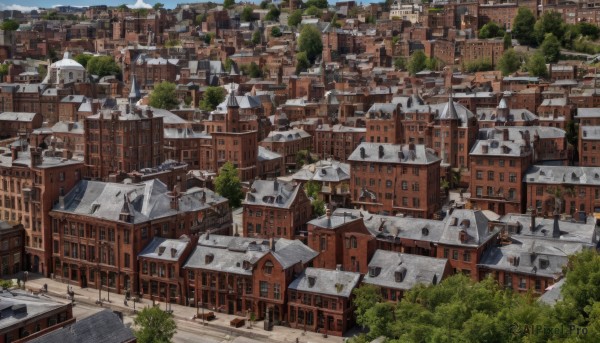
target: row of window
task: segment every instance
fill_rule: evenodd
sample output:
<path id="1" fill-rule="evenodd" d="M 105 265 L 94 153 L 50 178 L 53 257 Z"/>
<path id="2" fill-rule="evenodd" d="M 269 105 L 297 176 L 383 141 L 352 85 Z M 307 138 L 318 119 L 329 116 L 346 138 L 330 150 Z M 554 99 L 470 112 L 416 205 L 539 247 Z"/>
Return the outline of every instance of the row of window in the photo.
<path id="1" fill-rule="evenodd" d="M 518 174 L 510 172 L 508 178 L 509 182 L 514 183 L 518 182 L 517 181 L 517 175 Z M 495 181 L 495 172 L 493 171 L 488 171 L 487 174 L 487 180 L 490 181 Z M 483 180 L 483 178 L 484 172 L 480 170 L 476 170 L 476 179 L 479 180 Z M 505 173 L 503 172 L 499 172 L 498 175 L 498 180 L 502 182 L 505 181 Z"/>

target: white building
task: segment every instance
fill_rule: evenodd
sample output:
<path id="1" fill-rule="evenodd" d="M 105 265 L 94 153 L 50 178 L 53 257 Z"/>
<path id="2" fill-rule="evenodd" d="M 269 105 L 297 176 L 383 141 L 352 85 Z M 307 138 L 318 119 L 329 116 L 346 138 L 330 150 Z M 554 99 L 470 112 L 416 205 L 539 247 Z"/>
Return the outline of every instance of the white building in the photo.
<path id="1" fill-rule="evenodd" d="M 47 84 L 61 84 L 59 83 L 67 84 L 77 82 L 86 82 L 86 70 L 81 64 L 71 58 L 71 54 L 68 51 L 64 53 L 63 59 L 51 64 L 46 77 L 42 83 Z"/>

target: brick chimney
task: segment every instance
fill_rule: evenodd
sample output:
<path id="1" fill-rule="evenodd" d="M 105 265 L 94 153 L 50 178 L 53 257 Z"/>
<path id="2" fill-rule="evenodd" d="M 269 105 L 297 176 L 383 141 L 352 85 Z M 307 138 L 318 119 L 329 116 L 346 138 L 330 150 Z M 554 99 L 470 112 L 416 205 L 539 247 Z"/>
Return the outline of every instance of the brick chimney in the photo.
<path id="1" fill-rule="evenodd" d="M 18 147 L 11 147 L 11 153 L 12 161 L 15 161 L 18 157 L 18 152 L 19 152 L 17 148 Z"/>

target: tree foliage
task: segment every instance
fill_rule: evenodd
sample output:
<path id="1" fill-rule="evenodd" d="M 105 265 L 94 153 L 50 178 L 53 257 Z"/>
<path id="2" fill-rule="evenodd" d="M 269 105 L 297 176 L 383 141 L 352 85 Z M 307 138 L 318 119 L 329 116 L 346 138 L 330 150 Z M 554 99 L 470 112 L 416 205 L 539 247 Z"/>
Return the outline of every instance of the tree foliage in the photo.
<path id="1" fill-rule="evenodd" d="M 243 196 L 242 188 L 237 169 L 230 161 L 227 161 L 220 170 L 214 182 L 216 192 L 229 200 L 229 203 L 232 208 L 240 207 Z"/>
<path id="2" fill-rule="evenodd" d="M 475 61 L 469 62 L 464 65 L 464 70 L 467 72 L 471 73 L 485 71 L 489 71 L 494 70 L 491 60 L 487 59 L 481 59 Z"/>
<path id="3" fill-rule="evenodd" d="M 177 326 L 175 321 L 172 315 L 162 310 L 157 306 L 153 306 L 142 309 L 134 319 L 134 323 L 137 327 L 134 332 L 138 342 L 141 343 L 167 343 L 171 342 L 173 337 L 176 332 Z"/>
<path id="4" fill-rule="evenodd" d="M 512 47 L 512 38 L 511 34 L 507 32 L 508 33 L 505 33 L 503 37 L 503 41 L 504 49 L 506 50 Z"/>
<path id="5" fill-rule="evenodd" d="M 298 40 L 298 47 L 300 52 L 306 52 L 307 57 L 311 63 L 314 63 L 316 57 L 322 53 L 323 47 L 322 41 L 321 34 L 320 30 L 314 26 L 310 25 L 307 25 L 302 27 Z"/>
<path id="6" fill-rule="evenodd" d="M 20 24 L 16 21 L 12 19 L 5 19 L 0 26 L 1 29 L 5 31 L 16 31 L 20 26 Z"/>
<path id="7" fill-rule="evenodd" d="M 264 19 L 267 21 L 278 21 L 281 12 L 277 6 L 271 5 L 269 11 L 266 15 Z"/>
<path id="8" fill-rule="evenodd" d="M 531 45 L 536 43 L 534 32 L 535 18 L 532 12 L 528 8 L 522 7 L 518 9 L 518 11 L 513 22 L 512 30 L 511 32 L 514 38 L 518 40 L 520 44 Z"/>
<path id="9" fill-rule="evenodd" d="M 314 199 L 318 199 L 318 195 L 321 190 L 321 183 L 317 181 L 312 181 L 312 180 L 305 183 L 304 188 L 307 195 L 308 196 Z"/>
<path id="10" fill-rule="evenodd" d="M 298 75 L 302 72 L 307 70 L 311 65 L 311 64 L 308 59 L 306 52 L 300 52 L 296 54 L 296 72 L 295 70 L 296 75 Z"/>
<path id="11" fill-rule="evenodd" d="M 557 37 L 551 33 L 547 33 L 542 43 L 540 49 L 544 57 L 547 62 L 552 63 L 558 62 L 560 55 L 560 43 Z"/>
<path id="12" fill-rule="evenodd" d="M 514 49 L 506 50 L 498 62 L 497 66 L 504 76 L 508 75 L 515 72 L 519 69 L 521 65 L 521 61 Z"/>
<path id="13" fill-rule="evenodd" d="M 405 58 L 403 57 L 399 57 L 394 60 L 394 67 L 398 70 L 405 70 L 407 67 L 407 62 Z"/>
<path id="14" fill-rule="evenodd" d="M 306 16 L 314 16 L 320 18 L 323 13 L 323 10 L 315 6 L 310 6 L 305 10 L 303 14 Z"/>
<path id="15" fill-rule="evenodd" d="M 414 75 L 423 70 L 426 69 L 427 63 L 427 58 L 425 54 L 422 50 L 418 50 L 414 52 L 413 53 L 410 57 L 407 68 L 410 74 Z"/>
<path id="16" fill-rule="evenodd" d="M 328 1 L 326 0 L 309 0 L 305 2 L 305 6 L 308 7 L 314 6 L 318 8 L 324 9 L 328 7 Z"/>
<path id="17" fill-rule="evenodd" d="M 596 25 L 585 22 L 580 22 L 575 25 L 576 26 L 578 31 L 580 35 L 586 36 L 593 40 L 597 40 L 600 36 L 600 28 Z"/>
<path id="18" fill-rule="evenodd" d="M 208 86 L 203 93 L 203 97 L 200 103 L 200 108 L 207 111 L 211 111 L 215 109 L 217 105 L 224 101 L 225 97 L 225 91 L 222 87 L 218 87 Z"/>
<path id="19" fill-rule="evenodd" d="M 243 22 L 248 22 L 252 21 L 253 17 L 253 8 L 249 6 L 245 6 L 242 11 L 240 18 Z"/>
<path id="20" fill-rule="evenodd" d="M 271 36 L 274 37 L 281 37 L 282 35 L 282 33 L 279 27 L 275 26 L 271 28 Z"/>
<path id="21" fill-rule="evenodd" d="M 538 44 L 542 44 L 545 39 L 547 34 L 552 33 L 555 37 L 559 38 L 563 37 L 566 29 L 566 26 L 564 22 L 560 13 L 555 11 L 544 11 L 544 12 L 537 21 L 534 26 L 534 35 L 536 38 Z"/>
<path id="22" fill-rule="evenodd" d="M 503 37 L 505 33 L 504 29 L 502 29 L 499 25 L 494 22 L 489 22 L 484 25 L 481 28 L 479 32 L 479 38 L 481 39 L 485 39 L 499 37 Z"/>
<path id="23" fill-rule="evenodd" d="M 289 15 L 288 20 L 288 25 L 291 26 L 297 26 L 302 20 L 303 11 L 301 9 L 297 9 Z"/>
<path id="24" fill-rule="evenodd" d="M 326 205 L 324 201 L 319 199 L 316 199 L 311 202 L 313 217 L 317 218 L 318 217 L 323 216 L 326 212 Z"/>
<path id="25" fill-rule="evenodd" d="M 160 9 L 164 8 L 164 4 L 159 2 L 155 3 L 157 4 L 154 4 L 153 8 L 155 11 Z"/>
<path id="26" fill-rule="evenodd" d="M 9 68 L 10 64 L 8 63 L 4 63 L 0 64 L 0 76 L 4 76 L 8 75 Z"/>
<path id="27" fill-rule="evenodd" d="M 235 4 L 235 0 L 224 0 L 223 5 L 223 6 L 225 9 L 229 9 L 233 7 Z"/>
<path id="28" fill-rule="evenodd" d="M 149 102 L 150 106 L 157 108 L 170 110 L 169 109 L 176 108 L 179 104 L 176 94 L 176 84 L 166 81 L 164 81 L 154 86 L 154 89 L 150 95 Z"/>
<path id="29" fill-rule="evenodd" d="M 533 55 L 529 59 L 527 63 L 527 69 L 530 75 L 544 78 L 548 76 L 548 71 L 546 65 L 546 61 L 544 55 L 538 52 Z"/>
<path id="30" fill-rule="evenodd" d="M 80 54 L 76 56 L 75 55 L 74 60 L 79 63 L 85 68 L 86 68 L 88 62 L 93 56 L 94 55 L 86 54 Z"/>
<path id="31" fill-rule="evenodd" d="M 96 75 L 99 77 L 103 77 L 105 76 L 112 75 L 116 76 L 121 75 L 121 68 L 117 63 L 112 56 L 94 56 L 87 60 L 86 69 L 89 74 Z"/>
<path id="32" fill-rule="evenodd" d="M 309 150 L 299 150 L 296 156 L 296 167 L 299 168 L 306 164 L 308 164 L 313 163 L 313 159 L 311 154 Z"/>
<path id="33" fill-rule="evenodd" d="M 257 30 L 253 32 L 251 39 L 252 44 L 254 45 L 258 45 L 261 41 L 261 35 L 260 31 Z"/>
<path id="34" fill-rule="evenodd" d="M 252 78 L 260 78 L 263 76 L 263 72 L 260 68 L 255 62 L 251 62 L 250 64 L 242 65 L 241 67 L 241 71 L 242 69 L 243 73 L 251 77 Z"/>

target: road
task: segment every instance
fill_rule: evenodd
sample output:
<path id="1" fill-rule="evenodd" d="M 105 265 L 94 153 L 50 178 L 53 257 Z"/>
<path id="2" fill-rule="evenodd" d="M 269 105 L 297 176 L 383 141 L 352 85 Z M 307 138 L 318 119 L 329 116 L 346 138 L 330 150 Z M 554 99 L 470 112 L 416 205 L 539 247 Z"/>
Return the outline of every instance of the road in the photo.
<path id="1" fill-rule="evenodd" d="M 204 327 L 200 324 L 194 323 L 187 321 L 176 319 L 175 320 L 177 324 L 177 332 L 173 338 L 173 342 L 178 343 L 222 343 L 227 342 L 236 337 L 231 337 L 227 334 Z M 73 308 L 73 316 L 78 320 L 80 320 L 90 316 L 102 310 L 102 307 L 81 303 L 77 303 Z M 134 316 L 128 315 L 124 315 L 124 321 L 125 325 L 132 327 Z M 46 296 L 62 303 L 67 303 L 66 299 L 52 296 Z"/>

